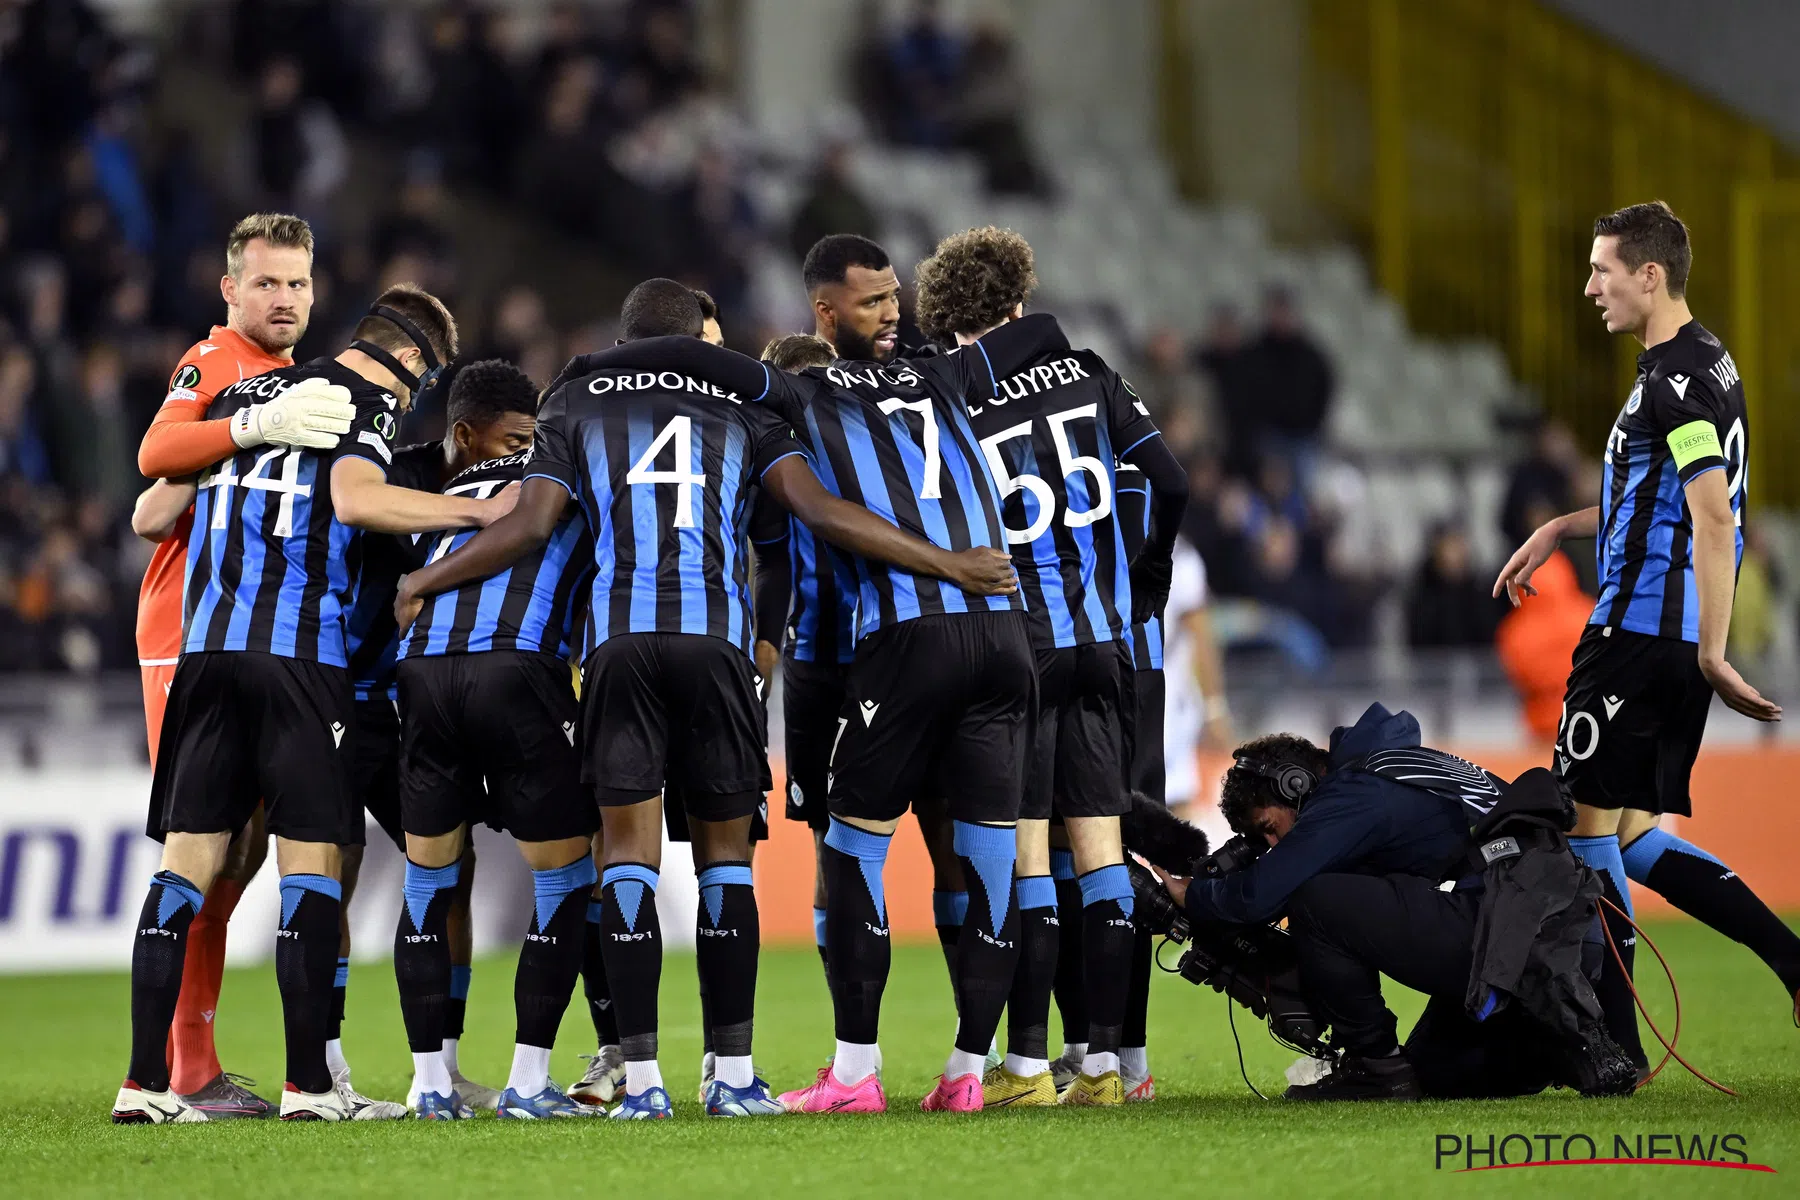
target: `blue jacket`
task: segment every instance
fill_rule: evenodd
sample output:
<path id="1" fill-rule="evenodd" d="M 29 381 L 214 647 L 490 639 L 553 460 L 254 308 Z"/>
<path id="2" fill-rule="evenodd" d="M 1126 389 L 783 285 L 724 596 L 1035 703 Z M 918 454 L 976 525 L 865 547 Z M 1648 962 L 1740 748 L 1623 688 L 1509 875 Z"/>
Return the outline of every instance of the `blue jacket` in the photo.
<path id="1" fill-rule="evenodd" d="M 1214 880 L 1194 879 L 1187 892 L 1186 909 L 1192 919 L 1242 923 L 1265 922 L 1280 917 L 1293 893 L 1312 877 L 1325 873 L 1412 874 L 1434 879 L 1469 842 L 1467 811 L 1460 802 L 1355 769 L 1345 770 L 1344 765 L 1378 750 L 1420 747 L 1419 722 L 1408 712 L 1393 713 L 1374 703 L 1353 726 L 1335 729 L 1330 742 L 1330 770 L 1306 799 L 1291 831 L 1247 869 Z"/>

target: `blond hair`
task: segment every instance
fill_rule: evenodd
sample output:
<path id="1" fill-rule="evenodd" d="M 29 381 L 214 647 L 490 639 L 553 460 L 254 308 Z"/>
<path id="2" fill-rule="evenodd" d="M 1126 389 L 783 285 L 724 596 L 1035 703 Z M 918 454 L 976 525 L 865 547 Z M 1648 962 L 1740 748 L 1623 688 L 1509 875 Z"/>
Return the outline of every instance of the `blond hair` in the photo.
<path id="1" fill-rule="evenodd" d="M 245 217 L 236 224 L 228 237 L 226 250 L 228 274 L 234 279 L 241 279 L 245 265 L 245 247 L 253 240 L 260 239 L 275 247 L 303 249 L 311 257 L 314 251 L 314 239 L 309 224 L 301 217 L 277 213 L 256 213 Z"/>

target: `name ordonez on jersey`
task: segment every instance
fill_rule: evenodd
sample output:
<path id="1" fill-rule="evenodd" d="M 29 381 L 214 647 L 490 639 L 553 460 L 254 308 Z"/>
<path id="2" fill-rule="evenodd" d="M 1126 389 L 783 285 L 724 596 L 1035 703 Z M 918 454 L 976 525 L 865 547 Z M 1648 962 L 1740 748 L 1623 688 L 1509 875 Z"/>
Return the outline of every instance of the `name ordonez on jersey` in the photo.
<path id="1" fill-rule="evenodd" d="M 737 394 L 672 371 L 664 371 L 598 376 L 589 382 L 588 389 L 592 394 L 598 395 L 613 392 L 660 390 L 666 392 L 695 392 L 739 404 L 744 403 Z"/>

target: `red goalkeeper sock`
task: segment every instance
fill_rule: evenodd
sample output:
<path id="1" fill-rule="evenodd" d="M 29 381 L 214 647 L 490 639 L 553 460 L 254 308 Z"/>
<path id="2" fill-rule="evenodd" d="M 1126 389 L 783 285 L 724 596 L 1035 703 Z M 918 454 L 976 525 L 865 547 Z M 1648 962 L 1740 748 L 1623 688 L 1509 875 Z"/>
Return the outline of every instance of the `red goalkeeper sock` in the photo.
<path id="1" fill-rule="evenodd" d="M 243 894 L 244 883 L 222 877 L 213 883 L 200 914 L 196 916 L 188 932 L 182 984 L 169 1041 L 172 1088 L 179 1094 L 194 1094 L 222 1072 L 214 1041 L 214 1020 L 221 990 L 226 948 L 227 923 Z"/>

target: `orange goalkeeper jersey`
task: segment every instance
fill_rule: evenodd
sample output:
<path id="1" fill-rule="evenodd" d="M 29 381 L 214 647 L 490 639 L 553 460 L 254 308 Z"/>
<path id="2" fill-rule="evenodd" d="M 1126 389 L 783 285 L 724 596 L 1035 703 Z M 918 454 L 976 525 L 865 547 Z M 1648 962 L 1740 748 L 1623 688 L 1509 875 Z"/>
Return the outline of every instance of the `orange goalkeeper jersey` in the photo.
<path id="1" fill-rule="evenodd" d="M 234 453 L 237 449 L 229 437 L 229 421 L 204 422 L 209 405 L 217 391 L 242 379 L 292 364 L 290 359 L 274 356 L 227 327 L 214 326 L 207 338 L 188 349 L 171 378 L 169 391 L 139 451 L 139 466 L 147 476 L 162 478 L 190 474 Z M 140 665 L 171 663 L 178 659 L 181 644 L 185 569 L 192 514 L 190 507 L 167 540 L 157 544 L 140 589 L 136 635 Z M 216 429 L 177 428 L 202 422 Z"/>

